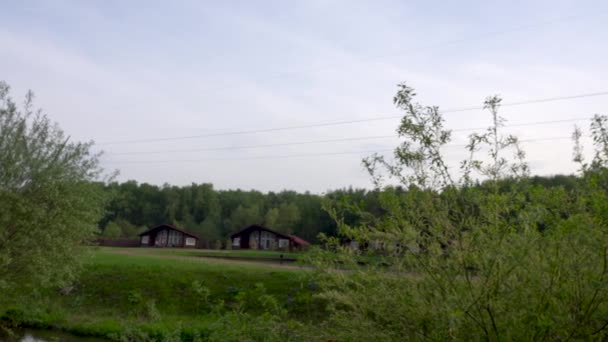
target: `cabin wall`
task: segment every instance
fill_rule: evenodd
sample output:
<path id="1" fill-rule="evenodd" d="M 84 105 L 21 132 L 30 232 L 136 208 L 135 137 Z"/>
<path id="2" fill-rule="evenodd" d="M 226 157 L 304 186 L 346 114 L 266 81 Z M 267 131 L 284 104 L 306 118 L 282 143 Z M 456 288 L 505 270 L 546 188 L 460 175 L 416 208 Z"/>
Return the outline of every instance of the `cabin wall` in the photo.
<path id="1" fill-rule="evenodd" d="M 155 233 L 151 233 L 146 235 L 140 236 L 140 245 L 143 246 L 154 246 L 156 238 L 156 234 Z"/>
<path id="2" fill-rule="evenodd" d="M 196 248 L 198 244 L 198 239 L 186 235 L 179 231 L 167 228 L 148 234 L 141 236 L 139 242 L 141 246 L 168 247 L 179 247 Z"/>
<path id="3" fill-rule="evenodd" d="M 260 238 L 259 231 L 254 231 L 249 234 L 249 248 L 252 249 L 259 249 L 260 242 Z"/>
<path id="4" fill-rule="evenodd" d="M 261 229 L 245 232 L 231 239 L 233 248 L 267 250 L 290 250 L 294 247 L 293 242 L 289 239 L 283 238 L 276 234 Z"/>
<path id="5" fill-rule="evenodd" d="M 179 232 L 180 231 L 170 230 L 168 228 L 167 233 L 167 242 L 166 246 L 169 247 L 183 247 L 184 245 L 184 238 L 183 233 Z"/>
<path id="6" fill-rule="evenodd" d="M 277 241 L 277 235 L 274 234 L 270 232 L 265 231 L 261 230 L 263 231 L 260 231 L 260 242 L 259 249 L 267 250 L 276 249 Z"/>
<path id="7" fill-rule="evenodd" d="M 197 245 L 197 239 L 194 239 L 196 238 L 186 236 L 184 240 L 184 247 L 188 247 L 195 248 Z"/>

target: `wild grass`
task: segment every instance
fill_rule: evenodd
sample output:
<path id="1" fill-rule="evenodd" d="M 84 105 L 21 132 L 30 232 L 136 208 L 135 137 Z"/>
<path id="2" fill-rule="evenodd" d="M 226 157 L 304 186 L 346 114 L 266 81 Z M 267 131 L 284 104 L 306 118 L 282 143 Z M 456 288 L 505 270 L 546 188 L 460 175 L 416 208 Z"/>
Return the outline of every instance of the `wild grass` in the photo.
<path id="1" fill-rule="evenodd" d="M 264 250 L 218 250 L 196 249 L 170 248 L 164 248 L 160 249 L 154 248 L 142 248 L 134 247 L 124 249 L 137 254 L 148 254 L 150 253 L 160 255 L 196 256 L 201 257 L 224 257 L 229 258 L 233 257 L 244 258 L 251 258 L 255 259 L 260 258 L 270 258 L 270 259 L 283 257 L 284 258 L 296 259 L 300 258 L 306 254 L 305 252 L 291 252 Z"/>
<path id="2" fill-rule="evenodd" d="M 90 256 L 78 281 L 63 289 L 42 290 L 25 296 L 0 299 L 0 314 L 4 311 L 3 320 L 15 325 L 66 330 L 80 335 L 99 336 L 119 340 L 129 336 L 129 340 L 147 339 L 166 340 L 170 334 L 200 338 L 213 335 L 214 330 L 228 328 L 222 323 L 227 319 L 249 319 L 262 316 L 274 310 L 279 310 L 291 319 L 301 322 L 311 322 L 318 318 L 320 311 L 316 308 L 312 297 L 316 288 L 311 279 L 311 272 L 304 269 L 287 269 L 268 267 L 262 264 L 231 264 L 207 262 L 200 260 L 154 257 L 146 255 L 116 254 L 105 248 L 91 250 Z M 174 251 L 163 251 L 167 253 L 176 255 Z"/>

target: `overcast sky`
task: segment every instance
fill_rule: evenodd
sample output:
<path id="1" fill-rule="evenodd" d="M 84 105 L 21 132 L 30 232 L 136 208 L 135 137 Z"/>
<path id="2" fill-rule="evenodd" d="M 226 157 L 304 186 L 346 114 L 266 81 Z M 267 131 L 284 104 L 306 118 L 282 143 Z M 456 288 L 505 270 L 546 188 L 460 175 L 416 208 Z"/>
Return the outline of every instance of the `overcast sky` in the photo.
<path id="1" fill-rule="evenodd" d="M 23 1 L 3 1 L 0 7 L 0 78 L 12 85 L 14 97 L 20 97 L 30 88 L 37 94 L 37 104 L 75 140 L 95 140 L 97 149 L 104 150 L 103 167 L 120 171 L 119 181 L 131 179 L 160 185 L 210 182 L 220 189 L 234 188 L 268 190 L 294 189 L 318 192 L 349 186 L 368 187 L 372 186 L 361 165 L 361 158 L 373 151 L 388 151 L 400 141 L 389 136 L 395 133 L 398 118 L 331 126 L 169 140 L 161 139 L 294 126 L 399 115 L 391 102 L 398 83 L 406 81 L 418 91 L 420 103 L 447 109 L 480 106 L 487 95 L 500 94 L 505 103 L 608 91 L 608 2 L 604 1 L 176 1 Z M 508 107 L 501 111 L 510 124 L 589 117 L 595 113 L 608 113 L 608 95 Z M 566 138 L 524 143 L 534 174 L 573 173 L 570 141 Z M 574 121 L 505 129 L 525 139 L 561 138 L 570 136 Z M 454 129 L 487 126 L 490 116 L 481 110 L 446 113 L 447 126 Z M 461 147 L 444 149 L 453 166 L 467 154 Z M 370 139 L 280 146 L 259 146 L 378 136 Z M 454 144 L 463 144 L 469 131 L 454 132 Z M 155 141 L 120 143 L 128 140 Z"/>

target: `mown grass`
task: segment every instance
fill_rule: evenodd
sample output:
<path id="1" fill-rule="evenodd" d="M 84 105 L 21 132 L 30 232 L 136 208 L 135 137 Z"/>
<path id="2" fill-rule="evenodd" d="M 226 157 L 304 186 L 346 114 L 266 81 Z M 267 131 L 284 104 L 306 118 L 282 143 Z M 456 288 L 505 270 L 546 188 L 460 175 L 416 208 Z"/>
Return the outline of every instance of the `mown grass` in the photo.
<path id="1" fill-rule="evenodd" d="M 164 248 L 160 249 L 154 248 L 127 248 L 129 250 L 139 254 L 145 254 L 150 253 L 164 255 L 194 256 L 205 257 L 224 257 L 229 258 L 233 257 L 258 259 L 259 258 L 267 258 L 271 259 L 283 257 L 284 258 L 297 259 L 306 254 L 303 252 L 288 252 L 276 251 L 254 250 L 216 250 L 194 249 L 170 248 Z"/>
<path id="2" fill-rule="evenodd" d="M 313 296 L 315 289 L 310 272 L 303 269 L 286 269 L 255 265 L 217 263 L 188 259 L 165 258 L 142 255 L 115 254 L 110 250 L 95 248 L 88 260 L 81 275 L 69 291 L 56 289 L 41 291 L 22 298 L 0 298 L 0 315 L 4 309 L 4 320 L 31 327 L 60 329 L 83 335 L 100 336 L 118 339 L 137 333 L 159 340 L 168 332 L 179 334 L 189 331 L 208 332 L 211 327 L 227 315 L 242 314 L 256 316 L 265 314 L 269 309 L 259 300 L 266 295 L 275 299 L 278 306 L 292 318 L 301 322 L 311 322 L 317 319 L 321 313 L 315 306 Z M 174 253 L 173 250 L 160 253 Z"/>
<path id="3" fill-rule="evenodd" d="M 251 261 L 263 261 L 267 259 L 274 262 L 282 257 L 286 259 L 295 259 L 300 265 L 306 265 L 307 261 L 307 257 L 312 253 L 302 252 L 288 252 L 261 250 L 217 250 L 195 249 L 171 248 L 142 248 L 136 247 L 134 248 L 119 248 L 119 250 L 138 255 L 153 255 L 157 256 L 162 255 L 185 256 L 190 257 L 210 257 L 230 259 L 239 259 L 244 260 L 251 259 Z M 363 255 L 355 254 L 348 256 L 349 262 L 353 261 L 361 266 L 379 266 L 391 264 L 393 261 L 391 257 L 380 255 L 372 254 Z M 114 247 L 100 247 L 110 252 Z M 331 256 L 335 259 L 335 254 Z"/>

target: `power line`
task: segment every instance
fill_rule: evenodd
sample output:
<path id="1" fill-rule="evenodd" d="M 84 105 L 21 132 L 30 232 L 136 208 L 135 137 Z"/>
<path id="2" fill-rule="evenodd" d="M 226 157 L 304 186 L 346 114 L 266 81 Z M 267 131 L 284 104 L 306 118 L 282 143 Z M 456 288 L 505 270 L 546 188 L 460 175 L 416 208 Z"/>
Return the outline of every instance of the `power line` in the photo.
<path id="1" fill-rule="evenodd" d="M 106 161 L 109 162 L 135 164 L 143 163 L 147 164 L 152 163 L 167 163 L 190 162 L 222 161 L 231 161 L 250 160 L 273 159 L 298 158 L 301 157 L 330 156 L 342 155 L 355 154 L 370 153 L 385 152 L 391 151 L 394 149 L 382 149 L 380 150 L 349 151 L 343 152 L 312 153 L 298 154 L 283 155 L 267 156 L 251 157 L 239 158 L 208 158 L 202 159 L 180 160 L 159 160 L 137 161 Z"/>
<path id="2" fill-rule="evenodd" d="M 545 141 L 566 140 L 566 139 L 571 140 L 573 136 L 559 136 L 557 137 L 537 138 L 522 139 L 518 139 L 519 144 L 520 143 L 537 142 Z M 449 145 L 446 145 L 446 147 L 465 147 L 469 145 L 467 144 L 453 144 Z"/>
<path id="3" fill-rule="evenodd" d="M 209 158 L 201 159 L 179 160 L 153 160 L 133 161 L 129 160 L 125 161 L 106 161 L 107 163 L 128 164 L 145 164 L 168 163 L 198 162 L 217 161 L 234 161 L 253 160 L 276 159 L 298 158 L 305 157 L 318 157 L 343 155 L 362 154 L 370 154 L 384 152 L 394 151 L 394 147 L 390 149 L 383 149 L 356 151 L 335 152 L 319 153 L 294 154 L 286 155 L 264 156 L 237 158 Z M 557 140 L 571 139 L 571 136 L 560 136 L 557 137 L 522 139 L 518 140 L 523 143 L 530 142 L 550 141 Z M 445 145 L 445 147 L 464 147 L 468 144 L 451 144 L 449 145 Z"/>
<path id="4" fill-rule="evenodd" d="M 392 134 L 393 135 L 372 136 L 345 138 L 308 141 L 281 143 L 269 144 L 251 145 L 229 146 L 211 148 L 179 149 L 155 151 L 132 152 L 114 153 L 109 153 L 112 155 L 127 155 L 150 154 L 175 153 L 176 152 L 192 152 L 215 151 L 231 150 L 250 149 L 284 146 L 291 146 L 311 144 L 324 143 L 338 142 L 351 141 L 370 140 L 388 138 L 396 138 L 398 135 Z"/>
<path id="5" fill-rule="evenodd" d="M 502 103 L 501 102 L 500 107 L 508 107 L 524 105 L 533 104 L 552 102 L 583 98 L 591 97 L 602 96 L 608 95 L 608 91 L 600 91 L 602 92 L 587 93 L 572 95 L 561 96 L 545 98 L 520 101 L 516 102 Z M 467 107 L 456 109 L 452 109 L 445 111 L 440 111 L 443 113 L 449 113 L 469 111 L 476 110 L 484 109 L 484 107 L 475 106 L 473 107 Z"/>
<path id="6" fill-rule="evenodd" d="M 145 143 L 167 141 L 187 140 L 191 139 L 250 134 L 292 130 L 353 124 L 365 122 L 380 121 L 400 118 L 404 115 L 391 115 L 372 118 L 339 121 L 320 123 L 315 123 L 299 125 L 260 129 L 222 132 L 197 135 L 157 138 L 130 140 L 122 140 L 103 142 L 97 145 L 108 145 L 134 143 Z M 582 98 L 602 96 L 608 95 L 608 91 L 588 93 L 581 94 L 528 100 L 501 104 L 502 107 L 525 105 L 529 104 L 542 103 Z M 443 113 L 451 113 L 476 110 L 484 110 L 483 106 L 477 106 L 475 107 L 470 107 L 450 109 L 441 111 Z"/>
<path id="7" fill-rule="evenodd" d="M 126 143 L 143 143 L 165 141 L 185 140 L 201 138 L 205 138 L 223 136 L 241 135 L 259 133 L 265 133 L 278 131 L 295 130 L 300 129 L 321 127 L 334 126 L 366 122 L 388 120 L 402 117 L 399 114 L 394 116 L 390 116 L 364 119 L 339 121 L 323 123 L 317 123 L 293 126 L 248 130 L 224 132 L 213 133 L 198 135 L 161 138 L 142 139 L 134 140 L 124 140 L 98 143 L 98 145 L 125 144 Z"/>
<path id="8" fill-rule="evenodd" d="M 558 123 L 563 123 L 580 121 L 587 120 L 591 119 L 593 117 L 578 117 L 574 118 L 554 120 L 549 120 L 521 123 L 510 124 L 506 124 L 502 127 L 522 127 L 535 126 L 551 124 Z M 452 129 L 451 131 L 455 132 L 468 131 L 480 130 L 487 129 L 487 127 L 476 127 L 474 128 L 464 128 Z"/>
<path id="9" fill-rule="evenodd" d="M 252 149 L 274 147 L 292 146 L 314 144 L 353 141 L 359 141 L 392 138 L 398 138 L 398 135 L 394 134 L 390 135 L 368 136 L 318 140 L 280 143 L 267 144 L 251 145 L 229 146 L 204 148 L 186 149 L 155 150 L 153 151 L 143 151 L 112 153 L 108 153 L 111 155 L 133 155 L 156 154 L 170 153 L 189 152 L 219 151 L 230 150 Z M 574 118 L 558 120 L 551 120 L 511 124 L 507 124 L 503 127 L 517 127 L 534 126 L 558 123 L 573 122 L 591 119 L 591 117 L 577 117 L 579 118 Z M 469 128 L 452 129 L 453 132 L 458 132 L 480 130 L 486 129 L 488 127 L 473 127 Z"/>

